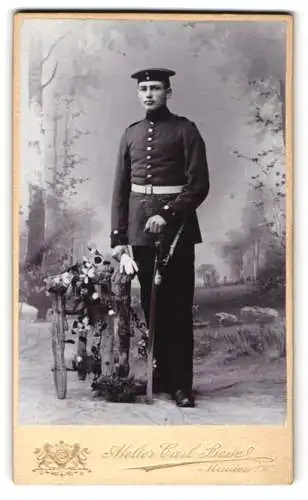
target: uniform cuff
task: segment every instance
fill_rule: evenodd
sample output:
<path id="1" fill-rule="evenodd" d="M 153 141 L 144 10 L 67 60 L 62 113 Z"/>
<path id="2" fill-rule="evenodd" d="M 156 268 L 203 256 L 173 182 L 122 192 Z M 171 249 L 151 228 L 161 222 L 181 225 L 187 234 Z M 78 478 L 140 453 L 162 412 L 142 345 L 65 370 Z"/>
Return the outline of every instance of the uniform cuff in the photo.
<path id="1" fill-rule="evenodd" d="M 118 245 L 127 245 L 128 243 L 128 237 L 126 232 L 125 231 L 115 230 L 117 229 L 113 230 L 112 231 L 110 236 L 111 238 L 111 248 L 113 248 Z"/>

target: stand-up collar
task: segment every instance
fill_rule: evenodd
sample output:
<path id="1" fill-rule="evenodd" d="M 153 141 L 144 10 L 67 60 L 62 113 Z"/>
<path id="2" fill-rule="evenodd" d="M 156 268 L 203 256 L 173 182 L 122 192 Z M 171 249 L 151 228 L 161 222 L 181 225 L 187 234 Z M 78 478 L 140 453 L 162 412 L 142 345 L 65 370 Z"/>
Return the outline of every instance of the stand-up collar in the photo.
<path id="1" fill-rule="evenodd" d="M 171 114 L 167 106 L 164 105 L 152 111 L 147 111 L 146 115 L 146 119 L 152 121 L 156 121 L 163 120 L 167 119 L 170 115 Z"/>

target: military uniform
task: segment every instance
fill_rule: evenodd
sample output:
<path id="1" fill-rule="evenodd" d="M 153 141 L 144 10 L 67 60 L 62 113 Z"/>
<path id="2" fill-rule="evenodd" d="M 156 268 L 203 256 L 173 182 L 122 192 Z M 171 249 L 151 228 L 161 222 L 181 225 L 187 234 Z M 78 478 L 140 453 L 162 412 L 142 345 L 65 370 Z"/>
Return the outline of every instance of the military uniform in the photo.
<path id="1" fill-rule="evenodd" d="M 112 201 L 111 246 L 130 244 L 139 269 L 138 275 L 141 287 L 141 300 L 147 323 L 149 318 L 151 287 L 157 235 L 143 231 L 147 220 L 154 215 L 161 215 L 167 223 L 159 237 L 166 252 L 180 226 L 184 224 L 183 230 L 173 255 L 164 271 L 162 283 L 159 289 L 154 350 L 154 356 L 157 362 L 157 379 L 161 390 L 173 392 L 179 389 L 191 392 L 192 384 L 193 335 L 192 328 L 192 309 L 194 289 L 194 244 L 202 241 L 198 222 L 195 210 L 207 196 L 209 189 L 209 180 L 205 144 L 195 124 L 186 118 L 172 114 L 165 105 L 147 113 L 145 119 L 135 122 L 126 129 L 121 140 L 117 162 Z"/>

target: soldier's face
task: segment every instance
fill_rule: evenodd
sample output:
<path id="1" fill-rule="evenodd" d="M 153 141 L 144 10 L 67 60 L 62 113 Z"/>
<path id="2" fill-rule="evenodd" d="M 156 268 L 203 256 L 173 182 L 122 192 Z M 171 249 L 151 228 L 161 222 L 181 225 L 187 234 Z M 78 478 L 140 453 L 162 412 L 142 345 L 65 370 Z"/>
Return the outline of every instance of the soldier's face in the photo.
<path id="1" fill-rule="evenodd" d="M 163 105 L 165 105 L 167 100 L 171 94 L 171 88 L 166 89 L 163 82 L 157 81 L 146 81 L 138 83 L 138 96 L 141 103 L 145 110 L 149 111 L 157 109 Z"/>

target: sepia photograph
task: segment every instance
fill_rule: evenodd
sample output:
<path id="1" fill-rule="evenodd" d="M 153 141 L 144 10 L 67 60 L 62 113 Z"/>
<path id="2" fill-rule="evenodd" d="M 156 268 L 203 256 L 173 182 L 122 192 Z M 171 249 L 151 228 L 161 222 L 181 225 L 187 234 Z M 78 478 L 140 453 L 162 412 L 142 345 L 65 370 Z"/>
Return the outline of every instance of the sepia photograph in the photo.
<path id="1" fill-rule="evenodd" d="M 286 97 L 287 23 L 285 18 L 217 20 L 154 17 L 142 18 L 59 17 L 22 18 L 14 53 L 19 60 L 18 85 L 18 155 L 15 190 L 18 260 L 17 419 L 18 426 L 148 425 L 153 426 L 284 425 L 287 418 L 287 367 L 286 306 L 289 284 L 286 247 L 291 244 L 287 229 L 288 186 Z"/>

